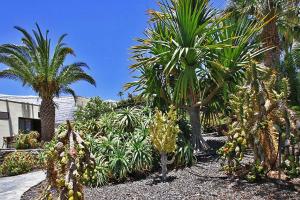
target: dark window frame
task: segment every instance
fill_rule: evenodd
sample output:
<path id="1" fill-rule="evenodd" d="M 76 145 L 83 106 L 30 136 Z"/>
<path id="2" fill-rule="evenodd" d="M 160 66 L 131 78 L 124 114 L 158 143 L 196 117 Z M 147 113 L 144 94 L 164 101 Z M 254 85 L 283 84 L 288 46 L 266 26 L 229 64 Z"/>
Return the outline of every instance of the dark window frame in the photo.
<path id="1" fill-rule="evenodd" d="M 32 118 L 18 117 L 18 130 L 21 131 L 25 131 L 26 133 L 26 130 L 23 130 L 21 127 L 21 120 L 30 120 L 31 122 L 31 130 L 28 131 L 34 131 L 34 123 L 38 121 L 39 121 L 40 124 L 41 122 L 41 120 L 39 119 Z M 39 132 L 42 130 L 35 130 Z"/>
<path id="2" fill-rule="evenodd" d="M 8 120 L 9 118 L 9 112 L 0 112 L 0 120 Z"/>

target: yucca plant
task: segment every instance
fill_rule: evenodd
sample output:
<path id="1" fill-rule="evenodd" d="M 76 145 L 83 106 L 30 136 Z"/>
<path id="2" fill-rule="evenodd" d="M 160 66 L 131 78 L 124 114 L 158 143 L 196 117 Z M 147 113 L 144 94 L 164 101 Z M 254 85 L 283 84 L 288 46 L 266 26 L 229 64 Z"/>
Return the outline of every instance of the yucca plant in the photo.
<path id="1" fill-rule="evenodd" d="M 39 27 L 36 23 L 37 30 L 33 30 L 34 37 L 32 36 L 24 29 L 20 27 L 14 27 L 23 34 L 21 45 L 7 44 L 0 45 L 0 62 L 9 68 L 0 71 L 0 78 L 6 78 L 14 80 L 18 80 L 22 82 L 24 86 L 28 86 L 34 90 L 42 99 L 40 108 L 41 128 L 41 139 L 45 141 L 50 141 L 54 134 L 55 120 L 55 106 L 53 98 L 63 93 L 72 94 L 75 98 L 75 92 L 71 89 L 70 85 L 81 80 L 86 81 L 95 86 L 95 80 L 89 75 L 85 73 L 84 68 L 88 68 L 87 64 L 82 62 L 76 62 L 72 64 L 66 65 L 64 63 L 68 55 L 75 55 L 74 50 L 66 45 L 63 41 L 66 36 L 66 33 L 60 37 L 54 49 L 51 49 L 50 39 L 48 37 L 48 29 L 44 35 Z"/>
<path id="2" fill-rule="evenodd" d="M 248 18 L 243 18 L 236 22 L 226 15 L 219 14 L 209 6 L 209 1 L 181 0 L 174 1 L 168 0 L 162 0 L 159 5 L 160 11 L 149 11 L 150 19 L 149 25 L 145 32 L 145 38 L 138 39 L 139 44 L 133 47 L 133 58 L 136 62 L 131 67 L 134 71 L 138 71 L 137 81 L 127 84 L 127 88 L 134 87 L 140 94 L 153 99 L 164 112 L 171 103 L 178 108 L 181 108 L 189 114 L 192 130 L 191 141 L 195 150 L 205 150 L 209 148 L 207 144 L 201 135 L 203 131 L 203 126 L 201 125 L 200 112 L 208 107 L 212 108 L 217 102 L 222 105 L 223 95 L 241 79 L 247 63 L 252 59 L 263 53 L 260 45 L 257 41 L 253 39 L 261 29 L 264 24 L 261 22 L 255 23 Z"/>

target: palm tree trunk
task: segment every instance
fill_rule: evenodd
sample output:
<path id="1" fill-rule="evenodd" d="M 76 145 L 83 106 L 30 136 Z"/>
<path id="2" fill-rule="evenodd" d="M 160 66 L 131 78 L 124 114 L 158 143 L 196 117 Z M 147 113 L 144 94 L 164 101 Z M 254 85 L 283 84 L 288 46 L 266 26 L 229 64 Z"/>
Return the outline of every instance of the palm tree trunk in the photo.
<path id="1" fill-rule="evenodd" d="M 41 126 L 41 140 L 44 141 L 50 141 L 54 135 L 55 129 L 55 107 L 54 103 L 52 99 L 42 99 L 40 110 Z"/>
<path id="2" fill-rule="evenodd" d="M 191 140 L 194 150 L 208 150 L 209 147 L 206 142 L 203 138 L 201 132 L 200 115 L 200 106 L 194 107 L 193 106 L 188 109 L 188 111 L 192 128 L 192 136 Z"/>
<path id="3" fill-rule="evenodd" d="M 277 20 L 276 13 L 275 4 L 271 0 L 269 4 L 271 10 L 268 9 L 268 17 L 266 17 L 265 22 L 269 21 L 269 23 L 264 26 L 262 32 L 262 40 L 264 44 L 264 46 L 268 48 L 272 47 L 274 48 L 270 50 L 265 53 L 264 58 L 264 62 L 265 66 L 275 68 L 275 69 L 279 67 L 280 57 L 280 39 L 277 24 L 276 25 Z"/>

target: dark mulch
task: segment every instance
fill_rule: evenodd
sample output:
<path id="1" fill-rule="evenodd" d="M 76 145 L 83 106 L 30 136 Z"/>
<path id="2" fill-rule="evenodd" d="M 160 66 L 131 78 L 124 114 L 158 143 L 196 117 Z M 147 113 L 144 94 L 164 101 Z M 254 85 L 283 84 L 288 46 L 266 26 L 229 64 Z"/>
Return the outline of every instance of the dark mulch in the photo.
<path id="1" fill-rule="evenodd" d="M 259 183 L 248 183 L 247 181 L 230 178 L 221 171 L 220 170 L 220 163 L 216 158 L 209 158 L 203 159 L 196 165 L 192 167 L 178 170 L 173 170 L 168 174 L 169 178 L 167 182 L 163 183 L 159 179 L 158 174 L 154 174 L 138 181 L 133 181 L 120 184 L 106 186 L 99 188 L 85 188 L 85 197 L 89 200 L 97 200 L 101 199 L 106 200 L 112 199 L 116 200 L 131 199 L 155 199 L 159 200 L 170 199 L 180 199 L 196 200 L 203 199 L 208 200 L 213 199 L 228 200 L 233 199 L 250 200 L 269 200 L 274 199 L 278 200 L 287 199 L 300 199 L 300 193 L 296 192 L 292 187 L 279 184 L 275 182 L 267 181 Z M 32 188 L 23 195 L 22 200 L 32 200 L 40 194 L 44 183 L 33 188 Z"/>

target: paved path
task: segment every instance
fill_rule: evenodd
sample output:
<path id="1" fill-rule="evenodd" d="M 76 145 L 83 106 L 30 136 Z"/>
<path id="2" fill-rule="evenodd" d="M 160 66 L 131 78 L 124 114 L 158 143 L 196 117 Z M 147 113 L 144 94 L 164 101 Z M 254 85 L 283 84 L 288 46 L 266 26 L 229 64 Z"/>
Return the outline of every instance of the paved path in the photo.
<path id="1" fill-rule="evenodd" d="M 24 192 L 28 190 L 31 187 L 36 185 L 45 179 L 45 173 L 42 171 L 38 171 L 30 173 L 29 173 L 16 176 L 0 178 L 0 199 L 3 200 L 19 200 Z"/>

